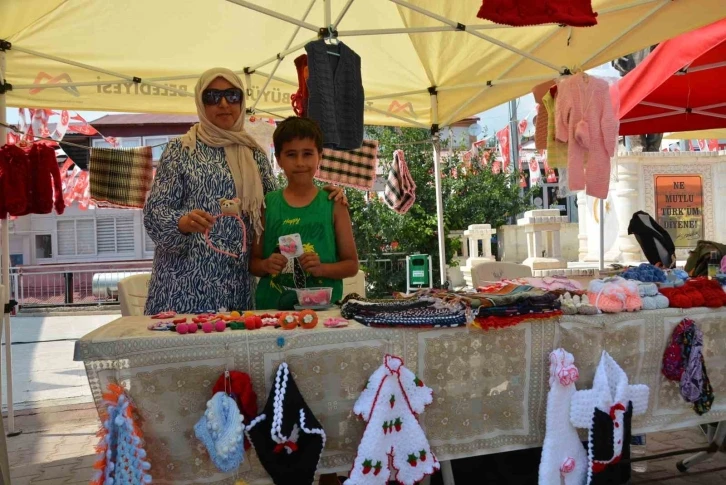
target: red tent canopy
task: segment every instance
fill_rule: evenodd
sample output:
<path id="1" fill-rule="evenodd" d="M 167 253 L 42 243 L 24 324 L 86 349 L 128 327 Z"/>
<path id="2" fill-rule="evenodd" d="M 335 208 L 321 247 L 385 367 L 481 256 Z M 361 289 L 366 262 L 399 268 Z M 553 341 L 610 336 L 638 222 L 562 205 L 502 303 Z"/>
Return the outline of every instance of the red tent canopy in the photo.
<path id="1" fill-rule="evenodd" d="M 630 135 L 698 130 L 726 127 L 726 18 L 702 28 L 682 35 L 662 43 L 639 65 L 613 86 L 613 95 L 620 94 L 620 135 Z"/>

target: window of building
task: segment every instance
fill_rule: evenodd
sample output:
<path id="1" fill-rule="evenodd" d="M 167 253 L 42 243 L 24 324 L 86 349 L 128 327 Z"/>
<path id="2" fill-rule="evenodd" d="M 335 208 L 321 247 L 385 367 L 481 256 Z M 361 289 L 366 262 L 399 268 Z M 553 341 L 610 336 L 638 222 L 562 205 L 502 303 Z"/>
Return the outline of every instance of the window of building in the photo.
<path id="1" fill-rule="evenodd" d="M 53 257 L 52 246 L 52 236 L 49 234 L 43 234 L 41 235 L 35 235 L 35 253 L 37 259 L 49 259 Z"/>
<path id="2" fill-rule="evenodd" d="M 140 137 L 132 137 L 128 138 L 116 138 L 122 148 L 129 148 L 138 147 L 142 146 L 142 142 Z M 92 140 L 94 148 L 114 148 L 104 139 L 96 139 Z"/>
<path id="3" fill-rule="evenodd" d="M 153 253 L 155 249 L 155 244 L 146 231 L 145 229 L 144 231 L 144 251 L 147 253 Z"/>
<path id="4" fill-rule="evenodd" d="M 56 221 L 58 252 L 58 256 L 71 256 L 94 255 L 96 251 L 94 232 L 94 219 L 66 219 Z"/>
<path id="5" fill-rule="evenodd" d="M 130 216 L 106 217 L 96 219 L 96 242 L 99 255 L 127 254 L 134 253 L 135 249 L 134 238 L 134 222 L 133 215 Z"/>
<path id="6" fill-rule="evenodd" d="M 152 137 L 144 137 L 144 146 L 148 146 L 152 147 L 152 157 L 154 162 L 159 161 L 163 152 L 167 145 L 161 145 L 169 142 L 169 141 L 175 137 L 167 136 L 154 136 Z"/>

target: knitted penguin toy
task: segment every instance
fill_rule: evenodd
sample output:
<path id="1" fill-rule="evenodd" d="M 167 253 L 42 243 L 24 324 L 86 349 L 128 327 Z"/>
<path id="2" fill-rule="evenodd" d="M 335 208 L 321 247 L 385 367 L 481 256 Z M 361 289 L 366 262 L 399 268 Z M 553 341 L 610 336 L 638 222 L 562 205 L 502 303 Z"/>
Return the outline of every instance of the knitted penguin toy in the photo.
<path id="1" fill-rule="evenodd" d="M 633 415 L 645 414 L 648 405 L 649 389 L 646 385 L 629 385 L 627 376 L 623 370 L 607 352 L 603 351 L 601 359 L 594 376 L 592 389 L 578 391 L 572 396 L 570 415 L 571 422 L 575 427 L 588 429 L 588 454 L 587 485 L 605 485 L 629 483 L 631 474 L 630 457 L 631 421 Z"/>
<path id="2" fill-rule="evenodd" d="M 136 421 L 137 417 L 136 410 L 122 386 L 111 383 L 103 397 L 106 408 L 101 415 L 102 427 L 98 434 L 100 441 L 96 448 L 98 459 L 94 466 L 97 471 L 90 485 L 130 485 L 149 484 L 153 481 L 149 472 L 151 465 L 146 459 L 146 453 L 143 447 L 142 433 Z"/>
<path id="3" fill-rule="evenodd" d="M 539 471 L 539 485 L 559 484 L 563 479 L 565 485 L 582 485 L 586 478 L 588 462 L 587 455 L 575 428 L 570 422 L 568 412 L 570 408 L 572 396 L 576 392 L 575 383 L 579 378 L 579 372 L 574 363 L 574 358 L 571 354 L 560 348 L 553 351 L 550 355 L 550 390 L 547 397 L 546 430 Z"/>
<path id="4" fill-rule="evenodd" d="M 403 361 L 397 357 L 386 354 L 384 364 L 374 372 L 354 407 L 354 412 L 368 423 L 360 443 L 352 471 L 345 485 L 386 485 L 391 478 L 391 470 L 396 469 L 398 483 L 405 485 L 412 485 L 421 481 L 425 476 L 433 474 L 440 466 L 417 419 L 417 414 L 423 412 L 424 408 L 433 401 L 432 390 L 424 385 L 410 370 L 403 366 Z"/>
<path id="5" fill-rule="evenodd" d="M 326 436 L 321 425 L 310 410 L 299 391 L 286 363 L 282 363 L 278 368 L 273 385 L 263 412 L 247 428 L 246 432 L 262 465 L 271 477 L 275 485 L 309 485 L 314 482 L 316 470 L 325 444 Z"/>

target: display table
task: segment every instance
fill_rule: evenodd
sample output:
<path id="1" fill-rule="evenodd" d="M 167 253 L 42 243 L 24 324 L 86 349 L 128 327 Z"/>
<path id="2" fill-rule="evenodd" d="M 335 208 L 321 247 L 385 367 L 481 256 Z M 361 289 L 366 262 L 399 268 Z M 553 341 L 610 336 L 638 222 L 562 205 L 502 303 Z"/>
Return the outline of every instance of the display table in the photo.
<path id="1" fill-rule="evenodd" d="M 218 474 L 192 430 L 202 414 L 214 383 L 227 367 L 250 374 L 261 409 L 266 401 L 273 376 L 280 362 L 287 361 L 303 397 L 324 427 L 328 438 L 319 472 L 349 471 L 365 424 L 352 414 L 353 405 L 371 373 L 381 364 L 385 353 L 397 354 L 434 392 L 434 401 L 421 416 L 421 422 L 440 461 L 542 445 L 544 434 L 550 351 L 562 346 L 573 354 L 581 375 L 577 388 L 588 388 L 603 349 L 611 353 L 633 382 L 647 384 L 651 389 L 648 413 L 633 419 L 636 433 L 666 430 L 726 419 L 726 310 L 697 309 L 685 311 L 673 309 L 616 315 L 564 316 L 559 320 L 526 322 L 509 328 L 485 332 L 460 329 L 375 329 L 352 322 L 348 328 L 283 331 L 271 329 L 188 335 L 147 330 L 148 317 L 123 317 L 84 336 L 77 344 L 75 359 L 84 361 L 94 399 L 100 405 L 102 391 L 110 380 L 124 382 L 144 419 L 143 426 L 155 484 L 231 483 L 230 475 Z M 716 398 L 712 411 L 699 418 L 682 398 L 677 383 L 665 380 L 660 373 L 663 352 L 674 326 L 686 316 L 696 321 L 704 333 L 704 356 Z M 249 483 L 269 483 L 267 475 L 250 449 L 238 475 Z"/>

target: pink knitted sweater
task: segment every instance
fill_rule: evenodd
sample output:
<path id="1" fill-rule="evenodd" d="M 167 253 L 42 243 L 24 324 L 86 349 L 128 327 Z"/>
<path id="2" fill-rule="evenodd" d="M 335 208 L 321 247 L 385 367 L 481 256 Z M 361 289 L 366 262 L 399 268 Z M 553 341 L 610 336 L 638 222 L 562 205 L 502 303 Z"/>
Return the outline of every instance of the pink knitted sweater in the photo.
<path id="1" fill-rule="evenodd" d="M 569 143 L 568 160 L 569 189 L 575 191 L 586 189 L 587 194 L 604 200 L 608 194 L 610 178 L 610 159 L 614 154 L 619 126 L 618 120 L 615 116 L 610 96 L 609 84 L 605 81 L 582 73 L 579 73 L 559 83 L 556 107 L 556 137 L 561 141 Z"/>

